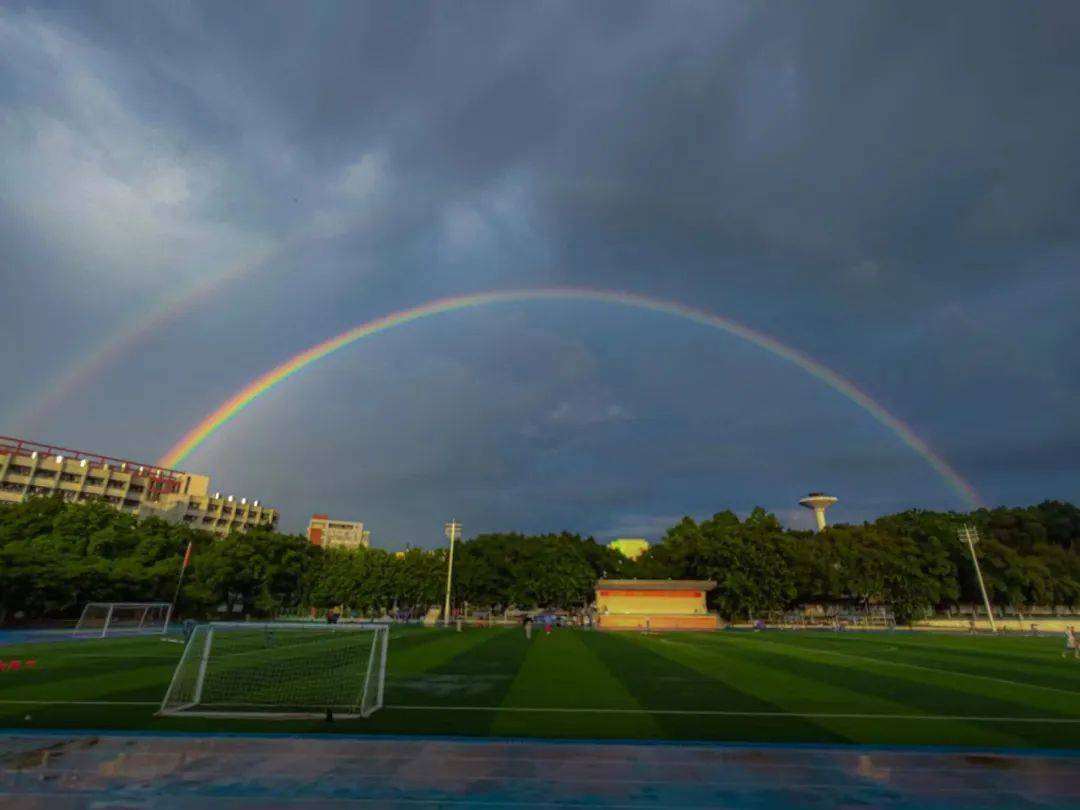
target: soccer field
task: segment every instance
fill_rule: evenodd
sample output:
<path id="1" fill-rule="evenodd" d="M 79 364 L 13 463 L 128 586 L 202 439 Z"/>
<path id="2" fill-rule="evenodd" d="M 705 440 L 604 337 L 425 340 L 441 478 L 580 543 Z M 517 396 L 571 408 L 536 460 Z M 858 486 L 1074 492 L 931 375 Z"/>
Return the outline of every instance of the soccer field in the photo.
<path id="1" fill-rule="evenodd" d="M 0 727 L 50 728 L 382 733 L 884 744 L 949 744 L 979 746 L 1080 748 L 1080 661 L 1062 659 L 1059 642 L 1054 638 L 948 636 L 904 633 L 722 632 L 707 634 L 609 634 L 563 629 L 527 640 L 519 629 L 473 629 L 462 632 L 394 627 L 391 633 L 384 708 L 367 720 L 258 721 L 154 716 L 183 647 L 157 638 L 113 639 L 0 646 L 0 660 L 35 659 L 36 667 L 0 672 Z"/>

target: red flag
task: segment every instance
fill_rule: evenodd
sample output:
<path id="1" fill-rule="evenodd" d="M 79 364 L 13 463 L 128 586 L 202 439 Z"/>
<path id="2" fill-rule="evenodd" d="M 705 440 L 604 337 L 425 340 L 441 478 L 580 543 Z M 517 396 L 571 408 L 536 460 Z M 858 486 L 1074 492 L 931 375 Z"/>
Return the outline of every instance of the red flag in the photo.
<path id="1" fill-rule="evenodd" d="M 193 541 L 189 541 L 183 560 L 182 566 L 182 570 L 186 569 L 189 564 L 192 551 Z"/>

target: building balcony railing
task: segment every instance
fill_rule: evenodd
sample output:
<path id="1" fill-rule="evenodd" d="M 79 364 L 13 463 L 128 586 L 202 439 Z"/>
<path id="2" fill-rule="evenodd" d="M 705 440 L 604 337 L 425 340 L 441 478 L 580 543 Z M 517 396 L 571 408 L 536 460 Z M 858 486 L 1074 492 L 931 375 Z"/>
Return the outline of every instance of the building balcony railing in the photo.
<path id="1" fill-rule="evenodd" d="M 35 452 L 39 456 L 61 456 L 67 459 L 86 460 L 90 466 L 101 468 L 106 466 L 146 477 L 153 481 L 153 488 L 161 492 L 177 491 L 180 487 L 182 472 L 153 465 L 143 464 L 120 458 L 108 456 L 6 436 L 0 436 L 0 455 L 32 456 Z"/>

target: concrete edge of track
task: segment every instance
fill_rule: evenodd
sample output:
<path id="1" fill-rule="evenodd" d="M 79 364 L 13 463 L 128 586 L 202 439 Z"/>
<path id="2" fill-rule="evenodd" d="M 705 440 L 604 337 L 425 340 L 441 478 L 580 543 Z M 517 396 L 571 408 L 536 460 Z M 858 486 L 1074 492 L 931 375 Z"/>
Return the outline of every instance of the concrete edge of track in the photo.
<path id="1" fill-rule="evenodd" d="M 121 738 L 126 737 L 205 739 L 293 739 L 440 742 L 483 744 L 487 743 L 560 746 L 586 745 L 595 746 L 686 747 L 722 749 L 795 750 L 845 753 L 870 752 L 931 753 L 1041 758 L 1080 759 L 1080 748 L 1020 748 L 980 746 L 896 744 L 866 744 L 778 743 L 700 740 L 649 740 L 629 738 L 559 738 L 449 735 L 363 734 L 319 732 L 304 733 L 286 732 L 219 732 L 163 730 L 67 729 L 22 727 L 0 727 L 0 737 L 28 736 Z"/>

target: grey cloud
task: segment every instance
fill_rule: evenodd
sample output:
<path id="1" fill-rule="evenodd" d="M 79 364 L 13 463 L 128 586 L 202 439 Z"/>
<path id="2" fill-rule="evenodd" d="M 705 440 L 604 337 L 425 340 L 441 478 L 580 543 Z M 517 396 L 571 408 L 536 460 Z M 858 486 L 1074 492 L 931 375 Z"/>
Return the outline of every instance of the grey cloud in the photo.
<path id="1" fill-rule="evenodd" d="M 492 288 L 562 284 L 620 287 L 708 308 L 773 334 L 836 369 L 895 412 L 998 501 L 1077 486 L 1080 468 L 1055 449 L 1076 443 L 1076 264 L 1080 256 L 1080 117 L 1076 3 L 650 3 L 620 2 L 527 4 L 15 3 L 0 11 L 6 73 L 0 85 L 0 272 L 9 308 L 0 329 L 0 369 L 19 378 L 30 413 L 78 346 L 90 355 L 124 323 L 247 260 L 252 265 L 214 293 L 178 310 L 70 402 L 30 423 L 41 436 L 104 451 L 157 453 L 232 391 L 303 348 L 364 320 L 441 296 Z M 456 503 L 474 503 L 473 526 L 607 531 L 641 515 L 707 514 L 725 506 L 786 508 L 811 477 L 845 489 L 840 509 L 851 518 L 918 501 L 957 505 L 902 447 L 850 404 L 786 365 L 724 337 L 666 319 L 551 307 L 471 312 L 449 333 L 418 326 L 354 349 L 280 387 L 193 459 L 249 495 L 280 498 L 294 528 L 310 510 L 361 511 L 404 540 Z M 303 459 L 295 487 L 280 480 L 281 453 Z M 17 407 L 10 391 L 0 389 L 0 432 Z M 1008 452 L 992 458 L 977 451 L 1009 435 Z"/>

